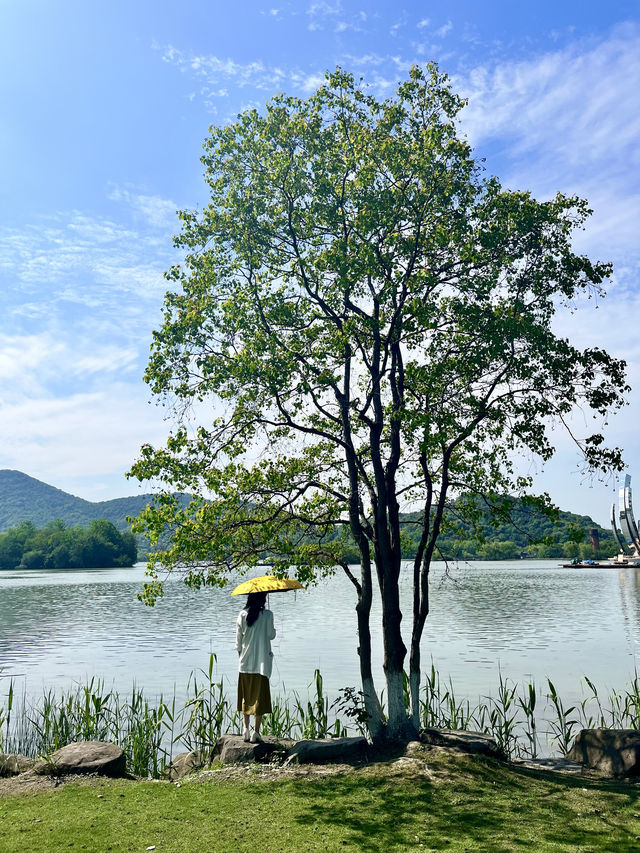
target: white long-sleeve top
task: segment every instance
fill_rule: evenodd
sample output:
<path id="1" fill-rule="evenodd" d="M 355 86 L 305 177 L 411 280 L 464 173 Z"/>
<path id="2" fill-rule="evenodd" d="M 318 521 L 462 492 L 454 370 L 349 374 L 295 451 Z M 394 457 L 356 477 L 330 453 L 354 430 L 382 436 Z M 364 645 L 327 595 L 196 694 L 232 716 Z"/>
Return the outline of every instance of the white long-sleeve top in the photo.
<path id="1" fill-rule="evenodd" d="M 238 614 L 236 637 L 236 646 L 239 656 L 239 671 L 243 673 L 256 673 L 270 678 L 272 670 L 273 656 L 271 649 L 271 641 L 276 635 L 272 611 L 263 608 L 256 621 L 250 626 L 247 625 L 247 611 L 243 610 Z"/>

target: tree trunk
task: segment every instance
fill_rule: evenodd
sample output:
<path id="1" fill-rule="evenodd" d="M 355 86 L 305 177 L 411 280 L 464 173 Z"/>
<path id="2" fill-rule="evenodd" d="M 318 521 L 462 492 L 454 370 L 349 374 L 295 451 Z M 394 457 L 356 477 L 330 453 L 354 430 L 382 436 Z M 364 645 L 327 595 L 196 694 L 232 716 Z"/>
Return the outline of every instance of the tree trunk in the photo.
<path id="1" fill-rule="evenodd" d="M 421 679 L 420 666 L 420 638 L 412 637 L 410 659 L 410 665 L 409 682 L 411 706 L 411 722 L 418 732 L 421 726 L 420 709 L 420 700 L 419 696 Z"/>
<path id="2" fill-rule="evenodd" d="M 356 608 L 357 613 L 359 642 L 358 651 L 360 666 L 360 671 L 365 710 L 368 716 L 367 724 L 373 743 L 379 742 L 384 739 L 385 726 L 383 713 L 375 687 L 372 671 L 371 656 L 370 614 L 371 606 L 371 581 L 369 572 L 368 590 L 364 583 Z"/>
<path id="3" fill-rule="evenodd" d="M 411 702 L 411 716 L 414 727 L 419 730 L 422 722 L 420 718 L 420 698 L 419 694 L 421 679 L 421 653 L 420 644 L 423 633 L 424 625 L 429 612 L 429 567 L 419 572 L 416 567 L 414 574 L 414 613 L 410 652 L 410 671 L 409 678 Z"/>
<path id="4" fill-rule="evenodd" d="M 402 637 L 401 630 L 402 615 L 399 604 L 399 589 L 398 578 L 386 575 L 382 592 L 384 660 L 383 666 L 387 685 L 388 717 L 385 736 L 388 741 L 407 741 L 417 737 L 417 729 L 408 715 L 405 703 L 403 668 L 407 650 Z"/>

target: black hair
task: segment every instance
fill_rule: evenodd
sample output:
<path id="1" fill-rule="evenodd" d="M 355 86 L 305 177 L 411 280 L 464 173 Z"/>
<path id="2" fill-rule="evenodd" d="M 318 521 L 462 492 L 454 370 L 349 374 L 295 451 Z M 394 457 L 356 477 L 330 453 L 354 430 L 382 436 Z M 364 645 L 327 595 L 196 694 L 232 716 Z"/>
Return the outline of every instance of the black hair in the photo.
<path id="1" fill-rule="evenodd" d="M 265 592 L 253 592 L 248 594 L 246 605 L 247 617 L 247 625 L 250 626 L 255 623 L 258 618 L 261 611 L 265 608 L 267 593 Z"/>

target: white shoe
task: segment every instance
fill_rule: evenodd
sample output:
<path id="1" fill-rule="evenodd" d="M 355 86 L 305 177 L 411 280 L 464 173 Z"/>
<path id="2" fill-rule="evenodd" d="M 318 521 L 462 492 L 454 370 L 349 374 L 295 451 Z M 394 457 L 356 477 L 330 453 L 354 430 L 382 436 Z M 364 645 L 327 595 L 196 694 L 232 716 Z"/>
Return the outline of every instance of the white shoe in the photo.
<path id="1" fill-rule="evenodd" d="M 256 744 L 262 742 L 262 738 L 258 732 L 254 731 L 251 734 L 250 741 L 252 744 Z"/>
<path id="2" fill-rule="evenodd" d="M 243 731 L 243 741 L 246 742 L 250 742 L 250 733 L 249 728 L 244 728 Z"/>

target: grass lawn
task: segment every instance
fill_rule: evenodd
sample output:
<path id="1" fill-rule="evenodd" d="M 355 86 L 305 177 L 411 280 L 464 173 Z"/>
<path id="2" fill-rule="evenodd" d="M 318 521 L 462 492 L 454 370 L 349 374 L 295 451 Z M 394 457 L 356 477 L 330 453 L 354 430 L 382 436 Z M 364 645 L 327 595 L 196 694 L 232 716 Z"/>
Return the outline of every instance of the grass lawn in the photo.
<path id="1" fill-rule="evenodd" d="M 183 782 L 181 787 L 158 781 L 100 780 L 97 784 L 65 785 L 49 792 L 0 797 L 0 853 L 50 853 L 54 851 L 144 851 L 154 846 L 156 853 L 223 853 L 342 851 L 515 851 L 640 851 L 640 787 L 509 768 L 489 760 L 435 750 L 424 753 L 427 771 L 413 764 L 374 765 L 336 775 L 312 774 L 305 778 L 261 777 L 258 770 L 233 778 L 213 773 L 204 781 Z"/>

